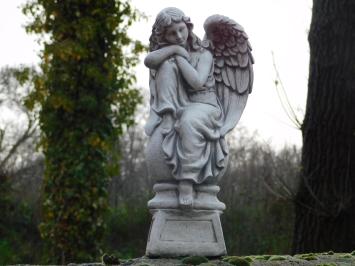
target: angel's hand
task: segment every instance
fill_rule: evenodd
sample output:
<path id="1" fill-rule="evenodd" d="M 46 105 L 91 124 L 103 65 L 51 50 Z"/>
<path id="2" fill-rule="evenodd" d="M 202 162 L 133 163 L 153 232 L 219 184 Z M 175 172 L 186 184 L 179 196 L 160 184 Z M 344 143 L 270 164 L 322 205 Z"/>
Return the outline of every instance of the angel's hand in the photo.
<path id="1" fill-rule="evenodd" d="M 161 64 L 166 60 L 177 55 L 179 55 L 189 60 L 189 55 L 187 51 L 182 47 L 178 45 L 169 45 L 171 46 L 166 46 L 157 50 L 150 52 L 146 57 L 144 61 L 144 63 L 148 68 L 157 70 Z"/>
<path id="2" fill-rule="evenodd" d="M 186 49 L 181 46 L 177 45 L 174 45 L 175 54 L 184 58 L 188 61 L 190 61 L 190 56 Z"/>

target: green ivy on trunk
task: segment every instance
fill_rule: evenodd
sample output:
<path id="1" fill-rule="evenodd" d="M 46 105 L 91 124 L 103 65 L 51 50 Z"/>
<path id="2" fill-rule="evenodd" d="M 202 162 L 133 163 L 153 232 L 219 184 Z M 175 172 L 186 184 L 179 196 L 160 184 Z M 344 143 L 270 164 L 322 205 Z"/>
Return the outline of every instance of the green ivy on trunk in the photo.
<path id="1" fill-rule="evenodd" d="M 127 34 L 127 29 L 140 15 L 128 2 L 116 0 L 32 0 L 23 7 L 23 12 L 32 19 L 26 28 L 28 32 L 38 34 L 40 43 L 44 46 L 41 55 L 41 66 L 42 74 L 34 81 L 35 89 L 26 102 L 29 107 L 40 109 L 40 125 L 42 134 L 41 143 L 45 156 L 46 169 L 43 190 L 43 221 L 40 226 L 41 234 L 48 245 L 52 263 L 82 262 L 97 258 L 100 252 L 100 244 L 105 228 L 104 215 L 108 208 L 107 197 L 107 185 L 113 169 L 117 171 L 118 167 L 109 163 L 112 159 L 112 144 L 125 127 L 132 124 L 134 111 L 141 98 L 138 91 L 132 87 L 135 81 L 131 68 L 138 63 L 138 54 L 145 49 L 143 45 L 130 39 Z"/>

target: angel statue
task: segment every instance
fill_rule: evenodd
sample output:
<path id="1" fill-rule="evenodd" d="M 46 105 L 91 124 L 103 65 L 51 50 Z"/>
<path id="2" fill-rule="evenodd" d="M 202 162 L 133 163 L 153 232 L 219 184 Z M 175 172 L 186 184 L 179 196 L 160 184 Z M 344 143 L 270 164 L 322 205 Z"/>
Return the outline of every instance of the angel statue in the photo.
<path id="1" fill-rule="evenodd" d="M 217 15 L 211 16 L 204 22 L 205 36 L 202 42 L 193 32 L 193 25 L 188 17 L 180 10 L 173 7 L 164 9 L 159 13 L 153 26 L 150 38 L 150 52 L 146 57 L 144 63 L 150 70 L 150 113 L 145 129 L 146 133 L 149 137 L 149 143 L 146 151 L 150 175 L 158 179 L 169 179 L 175 181 L 177 186 L 179 208 L 187 209 L 194 207 L 194 186 L 204 184 L 215 184 L 225 171 L 228 159 L 228 149 L 225 139 L 226 134 L 232 130 L 238 122 L 246 104 L 248 95 L 252 91 L 253 75 L 251 47 L 244 29 L 234 21 L 225 16 Z"/>
<path id="2" fill-rule="evenodd" d="M 216 184 L 225 172 L 228 160 L 228 149 L 225 139 L 226 134 L 235 127 L 241 116 L 252 88 L 254 62 L 248 37 L 241 26 L 227 17 L 219 15 L 210 16 L 204 23 L 205 35 L 203 42 L 192 32 L 193 25 L 188 17 L 180 10 L 173 7 L 163 9 L 157 16 L 150 38 L 150 51 L 143 62 L 150 70 L 150 114 L 144 130 L 149 137 L 146 153 L 149 175 L 159 181 L 154 185 L 155 197 L 147 203 L 153 217 L 146 250 L 147 256 L 177 256 L 192 255 L 219 256 L 227 254 L 219 216 L 226 207 L 216 198 L 219 188 Z"/>

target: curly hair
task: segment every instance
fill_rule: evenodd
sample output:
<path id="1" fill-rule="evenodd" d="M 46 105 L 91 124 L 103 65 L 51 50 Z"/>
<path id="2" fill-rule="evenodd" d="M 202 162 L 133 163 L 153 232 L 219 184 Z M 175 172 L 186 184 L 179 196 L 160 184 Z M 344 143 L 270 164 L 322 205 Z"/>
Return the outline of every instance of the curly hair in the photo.
<path id="1" fill-rule="evenodd" d="M 192 32 L 193 26 L 191 22 L 189 17 L 185 16 L 185 15 L 180 9 L 173 7 L 168 7 L 159 12 L 157 16 L 154 24 L 152 29 L 152 33 L 149 39 L 150 43 L 149 47 L 151 52 L 159 49 L 165 46 L 170 45 L 165 39 L 165 33 L 167 28 L 174 23 L 184 22 L 188 29 L 188 37 L 187 42 L 188 46 L 187 49 L 195 51 L 201 49 L 201 40 Z"/>

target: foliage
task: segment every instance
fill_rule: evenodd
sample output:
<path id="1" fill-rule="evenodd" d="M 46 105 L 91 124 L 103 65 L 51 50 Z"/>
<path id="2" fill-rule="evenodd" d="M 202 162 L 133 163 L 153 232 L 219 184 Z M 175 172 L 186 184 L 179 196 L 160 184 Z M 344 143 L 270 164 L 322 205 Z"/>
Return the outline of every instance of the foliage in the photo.
<path id="1" fill-rule="evenodd" d="M 218 197 L 226 204 L 227 208 L 221 217 L 227 248 L 230 253 L 236 255 L 259 254 L 284 254 L 290 252 L 293 224 L 293 213 L 292 196 L 297 184 L 300 156 L 299 148 L 291 147 L 285 147 L 277 152 L 269 144 L 259 141 L 257 134 L 251 134 L 242 128 L 234 135 L 236 139 L 230 139 L 231 146 L 230 153 L 230 168 L 220 182 L 221 190 Z"/>
<path id="2" fill-rule="evenodd" d="M 208 262 L 208 259 L 206 257 L 200 256 L 190 256 L 185 258 L 184 258 L 180 261 L 184 264 L 193 265 L 200 265 L 200 264 Z"/>
<path id="3" fill-rule="evenodd" d="M 299 259 L 310 261 L 311 260 L 317 260 L 317 258 L 316 254 L 312 253 L 309 253 L 305 254 L 299 254 L 294 256 L 297 257 Z"/>
<path id="4" fill-rule="evenodd" d="M 287 260 L 287 257 L 285 256 L 273 255 L 275 256 L 272 256 L 267 260 L 272 261 L 282 261 Z"/>
<path id="5" fill-rule="evenodd" d="M 147 238 L 151 218 L 148 210 L 146 206 L 147 198 L 143 198 L 140 202 L 134 201 L 126 202 L 115 208 L 113 208 L 107 218 L 107 233 L 105 236 L 105 251 L 120 258 L 132 258 L 140 256 L 145 253 L 146 241 L 146 236 Z"/>
<path id="6" fill-rule="evenodd" d="M 145 48 L 138 42 L 134 42 L 127 36 L 127 29 L 139 16 L 138 12 L 132 8 L 128 2 L 116 0 L 73 0 L 67 1 L 45 0 L 33 0 L 24 5 L 23 12 L 33 19 L 25 29 L 30 33 L 38 34 L 44 47 L 41 55 L 42 61 L 41 65 L 42 75 L 34 81 L 35 89 L 28 99 L 27 106 L 40 109 L 41 145 L 44 151 L 46 168 L 44 182 L 43 222 L 40 227 L 41 235 L 47 242 L 52 263 L 58 263 L 86 261 L 98 257 L 100 243 L 105 229 L 104 216 L 107 210 L 107 186 L 112 169 L 118 168 L 109 165 L 108 160 L 112 145 L 118 134 L 122 133 L 125 127 L 133 124 L 133 116 L 135 108 L 140 99 L 138 91 L 132 88 L 135 79 L 131 70 L 138 62 L 137 54 Z"/>
<path id="7" fill-rule="evenodd" d="M 248 206 L 243 206 L 236 202 L 232 205 L 227 205 L 228 208 L 221 218 L 224 232 L 225 232 L 225 239 L 228 249 L 231 254 L 235 254 L 244 255 L 252 253 L 256 254 L 275 253 L 280 254 L 289 252 L 291 243 L 293 222 L 292 217 L 292 203 L 283 201 L 270 201 L 264 202 L 258 201 L 248 204 Z"/>
<path id="8" fill-rule="evenodd" d="M 10 246 L 6 240 L 0 240 L 0 264 L 3 265 L 4 265 L 10 261 L 13 261 L 14 257 L 14 252 L 12 251 Z"/>
<path id="9" fill-rule="evenodd" d="M 250 261 L 249 261 L 246 259 L 242 257 L 234 256 L 228 256 L 230 257 L 226 257 L 222 260 L 225 261 L 232 265 L 243 266 L 249 266 L 251 265 Z"/>
<path id="10" fill-rule="evenodd" d="M 20 263 L 24 260 L 29 263 L 40 260 L 41 253 L 34 252 L 35 249 L 41 248 L 40 237 L 37 227 L 37 225 L 34 221 L 33 217 L 34 213 L 30 207 L 21 202 L 17 202 L 15 198 L 14 198 L 9 176 L 0 175 L 0 193 L 1 197 L 0 204 L 0 213 L 5 214 L 0 216 L 0 264 L 3 265 L 11 263 Z"/>
<path id="11" fill-rule="evenodd" d="M 41 246 L 39 233 L 37 227 L 37 221 L 34 219 L 37 214 L 27 202 L 23 200 L 28 194 L 36 193 L 38 189 L 30 190 L 34 187 L 38 188 L 38 183 L 27 185 L 19 189 L 15 184 L 21 176 L 20 171 L 25 172 L 25 169 L 32 169 L 33 161 L 38 159 L 38 153 L 34 152 L 38 137 L 38 132 L 36 120 L 37 116 L 36 110 L 31 111 L 26 108 L 24 104 L 28 95 L 33 87 L 32 80 L 38 75 L 34 67 L 20 66 L 18 67 L 3 67 L 0 71 L 0 113 L 7 115 L 1 117 L 0 140 L 0 213 L 5 215 L 0 216 L 0 264 L 19 263 L 24 260 L 29 263 L 40 259 L 41 253 L 37 253 L 32 250 Z M 7 118 L 13 116 L 18 119 L 12 120 Z"/>
<path id="12" fill-rule="evenodd" d="M 119 265 L 120 263 L 120 259 L 113 255 L 104 254 L 102 257 L 102 263 L 105 265 Z"/>

